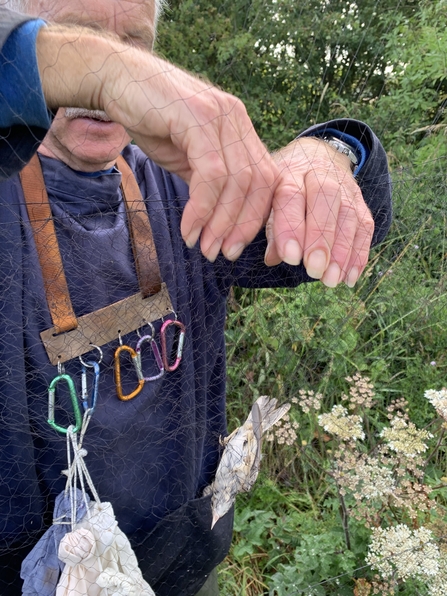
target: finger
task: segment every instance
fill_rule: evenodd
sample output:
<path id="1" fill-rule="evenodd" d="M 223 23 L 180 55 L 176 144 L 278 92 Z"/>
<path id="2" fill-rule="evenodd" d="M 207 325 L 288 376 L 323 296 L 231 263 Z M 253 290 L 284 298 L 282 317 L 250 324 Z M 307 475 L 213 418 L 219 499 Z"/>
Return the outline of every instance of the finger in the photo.
<path id="1" fill-rule="evenodd" d="M 201 245 L 205 255 L 214 260 L 223 241 L 229 236 L 236 225 L 241 225 L 241 233 L 245 242 L 250 242 L 263 223 L 262 216 L 256 224 L 251 213 L 243 212 L 241 221 L 240 214 L 247 196 L 251 194 L 251 187 L 255 186 L 254 195 L 259 195 L 263 186 L 269 185 L 273 179 L 273 163 L 265 148 L 254 131 L 243 104 L 234 98 L 230 97 L 227 113 L 214 119 L 207 127 L 201 126 L 201 134 L 209 127 L 208 137 L 219 150 L 190 159 L 192 174 L 189 201 L 182 220 L 182 234 L 189 245 L 194 245 L 203 228 L 204 234 Z M 271 191 L 270 187 L 264 194 L 263 203 L 268 202 Z M 217 154 L 218 159 L 210 169 L 208 159 L 214 159 Z M 260 172 L 268 179 L 260 184 Z"/>
<path id="2" fill-rule="evenodd" d="M 330 262 L 321 279 L 322 282 L 328 287 L 334 288 L 341 282 L 346 273 L 346 268 L 349 261 L 358 227 L 359 223 L 357 209 L 352 197 L 349 201 L 345 195 L 341 203 L 340 209 L 338 215 L 336 234 L 330 257 Z"/>
<path id="3" fill-rule="evenodd" d="M 242 205 L 238 218 L 227 237 L 222 245 L 222 252 L 228 259 L 233 260 L 237 259 L 248 244 L 254 239 L 256 235 L 266 222 L 271 206 L 272 197 L 274 189 L 274 181 L 273 171 L 275 167 L 273 163 L 269 164 L 270 171 L 261 175 L 257 166 L 254 170 L 253 181 Z M 269 178 L 272 182 L 266 182 Z"/>
<path id="4" fill-rule="evenodd" d="M 185 103 L 182 113 L 178 115 L 178 122 L 170 122 L 170 129 L 176 133 L 171 133 L 172 142 L 181 148 L 188 159 L 188 164 L 191 172 L 189 200 L 184 210 L 181 225 L 182 236 L 188 246 L 192 247 L 196 242 L 203 228 L 209 221 L 227 183 L 228 177 L 235 173 L 237 178 L 238 169 L 243 171 L 247 161 L 245 148 L 241 142 L 239 130 L 231 123 L 232 113 L 241 109 L 233 107 L 242 103 L 238 100 L 213 88 L 207 88 L 189 98 Z M 236 169 L 233 162 L 227 162 L 224 147 L 230 145 L 233 149 L 234 161 L 239 162 Z M 220 235 L 217 229 L 215 234 Z"/>
<path id="5" fill-rule="evenodd" d="M 271 265 L 276 264 L 277 256 L 283 261 L 291 265 L 297 265 L 301 262 L 305 237 L 306 222 L 305 217 L 306 213 L 304 179 L 301 174 L 293 173 L 288 166 L 283 164 L 279 183 L 275 193 L 272 206 L 273 213 L 269 243 L 268 258 L 266 254 L 267 264 Z"/>
<path id="6" fill-rule="evenodd" d="M 275 211 L 272 208 L 266 225 L 265 230 L 267 245 L 265 254 L 264 261 L 267 266 L 274 266 L 279 264 L 283 261 L 279 255 L 273 233 Z"/>
<path id="7" fill-rule="evenodd" d="M 346 273 L 343 279 L 349 287 L 353 287 L 362 273 L 367 264 L 374 230 L 374 220 L 367 206 L 363 203 L 364 207 L 361 211 L 360 221 L 354 241 L 349 262 L 346 268 Z"/>
<path id="8" fill-rule="evenodd" d="M 330 263 L 330 258 L 336 235 L 338 218 L 341 202 L 341 192 L 340 185 L 344 183 L 335 179 L 322 170 L 314 170 L 307 173 L 305 177 L 305 185 L 307 197 L 306 229 L 303 261 L 308 275 L 315 279 L 321 279 Z"/>
<path id="9" fill-rule="evenodd" d="M 200 244 L 202 252 L 207 259 L 213 262 L 217 256 L 220 250 L 226 236 L 231 233 L 233 227 L 237 221 L 242 208 L 249 183 L 248 179 L 251 179 L 251 168 L 247 167 L 245 169 L 246 180 L 243 176 L 229 176 L 227 180 L 221 195 L 218 200 L 211 215 L 202 232 Z"/>
<path id="10" fill-rule="evenodd" d="M 181 234 L 187 246 L 191 247 L 195 245 L 203 228 L 210 218 L 226 183 L 227 175 L 227 169 L 222 154 L 217 131 L 207 130 L 203 127 L 188 132 L 188 145 L 185 152 L 188 157 L 188 162 L 191 173 L 189 192 L 189 199 L 184 209 L 181 222 Z"/>
<path id="11" fill-rule="evenodd" d="M 256 145 L 261 142 L 256 135 L 250 135 L 252 127 L 244 106 L 238 101 L 231 101 L 232 108 L 230 113 L 220 119 L 220 126 L 219 135 L 222 148 L 222 156 L 228 173 L 221 194 L 218 198 L 216 205 L 202 231 L 201 244 L 202 253 L 211 261 L 215 260 L 225 239 L 229 236 L 237 223 L 252 182 L 253 172 L 253 164 L 248 150 L 250 141 Z"/>
<path id="12" fill-rule="evenodd" d="M 222 252 L 229 259 L 234 260 L 239 257 L 245 246 L 251 242 L 265 223 L 271 208 L 272 199 L 278 183 L 279 176 L 278 169 L 267 150 L 258 137 L 250 122 L 250 129 L 244 137 L 244 144 L 246 148 L 248 163 L 246 167 L 250 172 L 250 177 L 246 177 L 247 186 L 244 199 L 240 205 L 240 210 L 232 225 L 225 233 L 222 245 Z M 234 152 L 230 151 L 231 155 L 228 156 L 228 160 L 234 160 Z M 244 188 L 239 184 L 241 192 Z M 236 215 L 236 209 L 233 214 Z"/>

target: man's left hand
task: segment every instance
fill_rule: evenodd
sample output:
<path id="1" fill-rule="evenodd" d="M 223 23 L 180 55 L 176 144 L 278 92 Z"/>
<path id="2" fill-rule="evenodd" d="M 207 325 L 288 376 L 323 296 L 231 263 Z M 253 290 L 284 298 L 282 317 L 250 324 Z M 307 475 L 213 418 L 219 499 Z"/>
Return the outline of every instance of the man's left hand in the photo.
<path id="1" fill-rule="evenodd" d="M 274 158 L 280 169 L 283 180 L 281 192 L 275 195 L 266 229 L 268 244 L 265 259 L 266 265 L 273 266 L 283 261 L 296 266 L 302 261 L 309 276 L 321 280 L 327 287 L 334 287 L 343 281 L 350 287 L 354 286 L 367 263 L 375 223 L 363 199 L 361 191 L 353 176 L 350 159 L 323 141 L 312 137 L 304 137 L 296 140 L 275 154 Z"/>

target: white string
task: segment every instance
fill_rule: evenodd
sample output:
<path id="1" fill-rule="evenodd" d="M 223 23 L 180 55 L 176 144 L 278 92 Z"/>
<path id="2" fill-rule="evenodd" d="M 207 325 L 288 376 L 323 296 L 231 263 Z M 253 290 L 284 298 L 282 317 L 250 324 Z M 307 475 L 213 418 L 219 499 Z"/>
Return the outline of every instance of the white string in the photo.
<path id="1" fill-rule="evenodd" d="M 87 517 L 90 518 L 90 510 L 87 498 L 86 483 L 92 494 L 95 501 L 100 504 L 99 496 L 96 490 L 86 465 L 84 458 L 88 452 L 82 446 L 83 441 L 91 418 L 91 409 L 87 409 L 84 414 L 79 441 L 73 425 L 69 426 L 67 430 L 67 457 L 68 469 L 63 471 L 67 474 L 67 479 L 65 493 L 69 493 L 71 514 L 71 526 L 72 532 L 75 528 L 77 515 L 77 493 L 76 488 L 79 481 L 79 484 L 86 510 Z"/>

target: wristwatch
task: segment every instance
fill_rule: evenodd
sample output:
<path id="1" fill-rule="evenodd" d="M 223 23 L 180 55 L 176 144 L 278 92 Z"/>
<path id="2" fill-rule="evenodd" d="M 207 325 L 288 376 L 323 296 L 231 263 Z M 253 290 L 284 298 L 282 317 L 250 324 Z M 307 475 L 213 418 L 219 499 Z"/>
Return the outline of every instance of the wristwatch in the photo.
<path id="1" fill-rule="evenodd" d="M 359 162 L 356 152 L 354 147 L 334 136 L 330 135 L 324 135 L 321 139 L 326 142 L 330 145 L 337 151 L 349 157 L 351 163 L 351 167 L 352 171 L 354 171 Z"/>

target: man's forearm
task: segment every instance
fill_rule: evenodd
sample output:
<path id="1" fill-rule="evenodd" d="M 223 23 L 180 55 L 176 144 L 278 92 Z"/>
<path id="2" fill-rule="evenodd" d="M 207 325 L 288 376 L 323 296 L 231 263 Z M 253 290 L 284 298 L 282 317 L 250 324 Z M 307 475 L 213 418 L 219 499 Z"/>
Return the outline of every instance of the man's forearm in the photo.
<path id="1" fill-rule="evenodd" d="M 51 109 L 67 106 L 74 107 L 83 107 L 89 109 L 103 109 L 101 92 L 108 77 L 113 76 L 113 65 L 115 54 L 127 50 L 125 46 L 111 36 L 97 34 L 86 29 L 75 27 L 66 27 L 55 25 L 42 28 L 38 33 L 36 45 L 36 50 L 43 91 L 47 105 Z"/>

